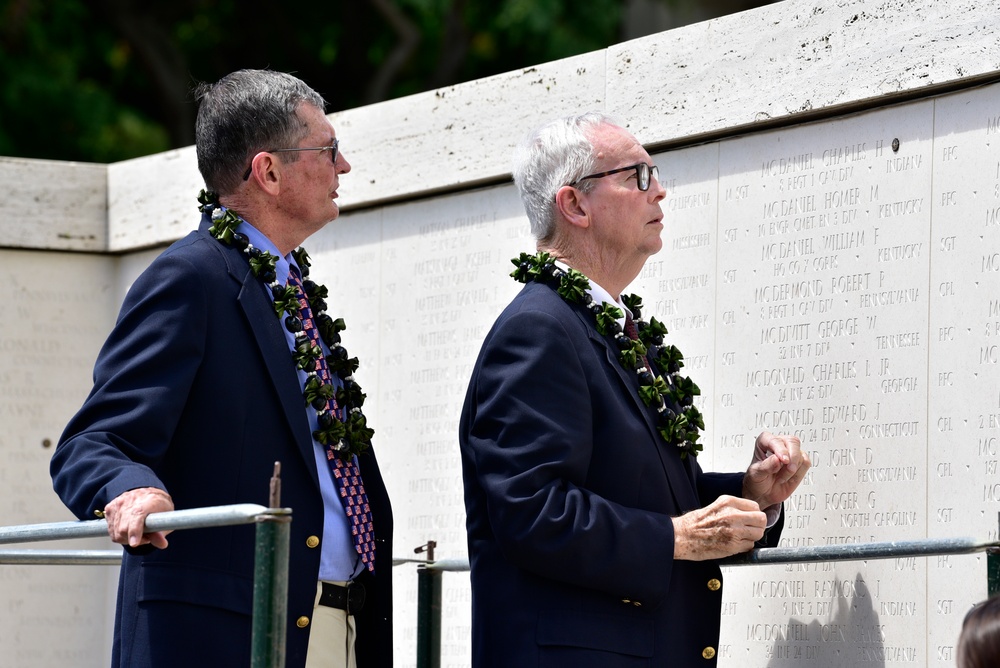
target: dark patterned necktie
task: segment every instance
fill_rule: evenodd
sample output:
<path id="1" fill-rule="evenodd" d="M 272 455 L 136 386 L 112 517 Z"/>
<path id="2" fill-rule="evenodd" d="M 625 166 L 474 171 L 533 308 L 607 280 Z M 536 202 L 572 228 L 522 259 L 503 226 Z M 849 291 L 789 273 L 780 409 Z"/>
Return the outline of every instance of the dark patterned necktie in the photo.
<path id="1" fill-rule="evenodd" d="M 350 522 L 354 546 L 368 570 L 373 572 L 375 564 L 375 543 L 372 516 L 359 469 L 353 456 L 342 459 L 331 445 L 326 445 L 326 454 L 331 473 L 346 514 Z M 288 284 L 295 287 L 299 306 L 299 318 L 302 324 L 303 331 L 314 345 L 320 346 L 320 337 L 303 286 L 298 268 L 292 265 L 289 273 Z M 332 385 L 332 379 L 325 357 L 321 354 L 316 361 L 316 373 L 322 383 Z M 340 418 L 340 411 L 334 395 L 330 397 L 327 407 L 334 417 Z"/>
<path id="2" fill-rule="evenodd" d="M 638 335 L 636 326 L 633 319 L 628 311 L 625 311 L 625 319 L 624 332 L 631 340 L 638 340 Z"/>
<path id="3" fill-rule="evenodd" d="M 635 341 L 639 340 L 637 328 L 629 311 L 625 310 L 625 325 L 623 329 L 624 333 L 631 339 Z M 647 370 L 652 371 L 647 358 L 644 354 L 642 358 L 644 365 Z"/>

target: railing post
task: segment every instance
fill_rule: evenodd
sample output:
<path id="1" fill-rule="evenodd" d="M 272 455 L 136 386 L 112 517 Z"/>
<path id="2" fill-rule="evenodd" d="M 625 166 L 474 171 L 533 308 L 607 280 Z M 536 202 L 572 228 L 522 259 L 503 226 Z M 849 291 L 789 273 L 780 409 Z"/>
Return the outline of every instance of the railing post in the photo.
<path id="1" fill-rule="evenodd" d="M 291 510 L 279 508 L 280 502 L 280 463 L 275 463 L 275 475 L 271 480 L 271 508 L 265 513 L 257 517 L 253 601 L 251 668 L 281 668 L 285 667 L 288 586 L 288 570 Z"/>
<path id="2" fill-rule="evenodd" d="M 442 571 L 435 568 L 429 568 L 425 565 L 418 565 L 417 569 L 418 587 L 417 652 L 417 668 L 440 668 Z M 429 563 L 434 561 L 435 541 L 429 541 L 426 545 L 415 549 L 416 554 L 426 550 Z"/>

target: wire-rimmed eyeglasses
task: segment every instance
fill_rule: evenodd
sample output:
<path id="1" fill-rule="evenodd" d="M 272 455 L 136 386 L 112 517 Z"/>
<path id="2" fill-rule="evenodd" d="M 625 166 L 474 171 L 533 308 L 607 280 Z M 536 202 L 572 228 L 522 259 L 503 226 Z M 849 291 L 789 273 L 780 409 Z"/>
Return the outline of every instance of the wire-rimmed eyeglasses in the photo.
<path id="1" fill-rule="evenodd" d="M 568 185 L 573 187 L 583 180 L 599 178 L 606 176 L 631 170 L 635 170 L 637 178 L 637 186 L 639 190 L 644 192 L 648 190 L 652 179 L 658 180 L 658 170 L 657 166 L 651 166 L 646 163 L 638 163 L 636 164 L 622 167 L 603 172 L 587 175 L 577 179 Z"/>
<path id="2" fill-rule="evenodd" d="M 339 146 L 339 139 L 334 139 L 331 145 L 318 147 L 286 148 L 268 150 L 263 152 L 273 153 L 278 152 L 316 151 L 331 151 L 331 161 L 336 164 Z M 243 176 L 244 181 L 248 180 L 252 170 L 252 163 L 247 169 Z"/>

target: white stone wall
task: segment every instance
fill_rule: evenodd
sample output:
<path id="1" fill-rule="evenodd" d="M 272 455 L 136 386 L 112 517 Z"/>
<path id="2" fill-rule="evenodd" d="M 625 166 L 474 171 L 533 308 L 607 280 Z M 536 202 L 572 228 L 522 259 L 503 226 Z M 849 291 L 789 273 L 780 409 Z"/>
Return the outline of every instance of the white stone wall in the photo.
<path id="1" fill-rule="evenodd" d="M 359 375 L 396 514 L 397 557 L 432 538 L 440 558 L 465 557 L 464 520 L 456 427 L 468 375 L 487 327 L 516 291 L 507 259 L 534 246 L 508 175 L 509 150 L 528 129 L 553 116 L 596 108 L 620 115 L 655 153 L 667 190 L 664 247 L 632 286 L 686 354 L 708 421 L 703 467 L 720 470 L 745 468 L 753 436 L 763 428 L 798 431 L 815 457 L 815 469 L 788 507 L 787 545 L 968 535 L 996 537 L 1000 494 L 995 486 L 1000 403 L 997 387 L 1000 212 L 1000 84 L 970 87 L 1000 76 L 998 2 L 924 0 L 812 2 L 790 1 L 621 44 L 605 50 L 331 116 L 354 170 L 342 180 L 343 216 L 307 242 L 317 275 L 335 291 L 330 308 L 347 319 L 346 346 L 363 361 Z M 47 461 L 64 423 L 89 391 L 91 364 L 128 286 L 157 251 L 195 226 L 199 174 L 191 148 L 106 166 L 0 158 L 0 171 L 14 187 L 1 204 L 4 320 L 0 320 L 0 500 L 10 524 L 58 521 L 68 516 L 50 490 Z M 728 570 L 721 655 L 725 666 L 949 665 L 963 612 L 986 593 L 985 558 L 980 556 Z M 0 606 L 0 666 L 107 665 L 113 569 L 0 566 L 7 606 Z M 468 576 L 445 574 L 443 665 L 468 665 Z M 416 581 L 412 565 L 395 570 L 397 666 L 414 666 Z M 45 616 L 55 599 L 73 613 Z"/>
<path id="2" fill-rule="evenodd" d="M 0 321 L 0 502 L 5 524 L 31 524 L 67 521 L 75 519 L 54 494 L 48 474 L 48 463 L 63 426 L 83 401 L 90 387 L 95 354 L 112 327 L 117 309 L 114 290 L 118 279 L 115 260 L 103 256 L 45 251 L 0 249 L 0 302 L 4 311 Z M 0 565 L 0 667 L 69 665 L 102 667 L 109 664 L 114 600 L 111 589 L 117 582 L 117 568 L 96 567 Z M 110 547 L 107 540 L 83 540 L 1 546 L 5 548 L 104 549 Z"/>

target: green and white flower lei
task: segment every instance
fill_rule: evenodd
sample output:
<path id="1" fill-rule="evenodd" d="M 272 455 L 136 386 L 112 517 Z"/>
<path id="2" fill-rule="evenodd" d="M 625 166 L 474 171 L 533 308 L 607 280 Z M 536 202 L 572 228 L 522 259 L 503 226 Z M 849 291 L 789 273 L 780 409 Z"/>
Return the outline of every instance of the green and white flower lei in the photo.
<path id="1" fill-rule="evenodd" d="M 237 248 L 247 256 L 252 274 L 269 288 L 277 316 L 295 336 L 295 347 L 292 356 L 297 368 L 308 374 L 303 393 L 305 402 L 316 410 L 319 427 L 312 435 L 318 442 L 332 448 L 340 457 L 360 455 L 370 447 L 374 430 L 369 428 L 361 408 L 366 396 L 353 376 L 359 365 L 358 358 L 351 358 L 341 343 L 340 333 L 346 328 L 343 318 L 334 319 L 325 313 L 329 289 L 308 279 L 310 262 L 307 252 L 300 247 L 292 253 L 301 271 L 304 291 L 321 338 L 331 352 L 325 358 L 331 374 L 335 373 L 342 379 L 342 387 L 335 390 L 331 384 L 322 382 L 316 371 L 316 362 L 323 353 L 322 348 L 311 341 L 302 329 L 298 316 L 299 304 L 294 287 L 279 284 L 276 279 L 277 256 L 254 247 L 237 229 L 244 221 L 235 211 L 221 207 L 216 194 L 202 190 L 198 198 L 200 211 L 209 215 L 212 221 L 209 233 L 223 244 Z M 343 410 L 344 419 L 340 418 L 327 409 L 330 397 L 335 397 L 337 403 Z"/>
<path id="2" fill-rule="evenodd" d="M 704 426 L 703 416 L 693 404 L 694 396 L 700 395 L 700 388 L 688 377 L 680 375 L 679 371 L 684 366 L 682 353 L 675 345 L 664 345 L 663 338 L 667 333 L 666 327 L 654 317 L 647 322 L 641 320 L 641 299 L 635 295 L 622 295 L 622 301 L 634 315 L 639 340 L 633 340 L 624 333 L 618 322 L 624 315 L 621 309 L 609 303 L 599 304 L 589 295 L 590 282 L 584 274 L 571 268 L 566 271 L 555 264 L 555 258 L 543 251 L 534 255 L 522 253 L 511 261 L 516 268 L 510 275 L 521 283 L 535 281 L 551 286 L 567 302 L 584 306 L 594 317 L 600 335 L 612 337 L 618 350 L 618 360 L 622 367 L 636 374 L 639 385 L 639 395 L 647 406 L 652 406 L 657 412 L 657 431 L 667 443 L 680 449 L 682 459 L 689 454 L 696 456 L 703 449 L 698 437 Z M 667 373 L 667 380 L 661 375 L 655 376 L 645 363 L 648 358 Z M 667 398 L 675 405 L 668 405 Z"/>

